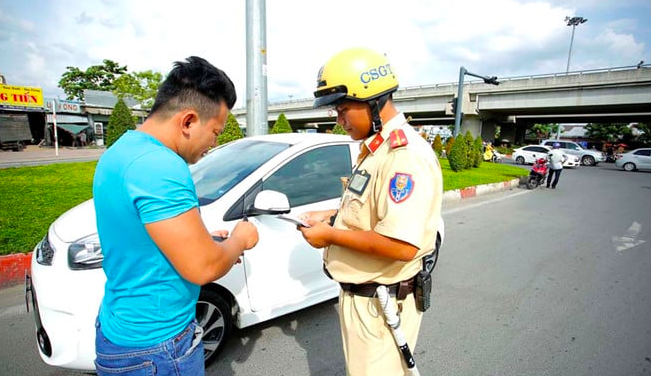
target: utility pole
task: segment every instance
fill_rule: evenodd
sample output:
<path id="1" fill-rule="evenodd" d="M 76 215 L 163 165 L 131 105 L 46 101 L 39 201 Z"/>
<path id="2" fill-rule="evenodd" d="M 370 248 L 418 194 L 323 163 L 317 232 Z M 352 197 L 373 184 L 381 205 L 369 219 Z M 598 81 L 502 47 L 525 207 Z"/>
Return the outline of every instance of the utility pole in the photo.
<path id="1" fill-rule="evenodd" d="M 457 98 L 455 99 L 456 103 L 455 107 L 455 120 L 454 137 L 456 138 L 460 131 L 462 112 L 463 94 L 464 76 L 468 75 L 483 79 L 484 83 L 496 85 L 499 85 L 499 83 L 496 76 L 489 77 L 476 74 L 468 71 L 462 66 L 460 68 L 458 85 Z"/>
<path id="2" fill-rule="evenodd" d="M 246 117 L 247 121 L 247 136 L 263 135 L 268 133 L 267 110 L 268 112 L 267 87 L 267 62 L 266 33 L 266 19 L 265 0 L 246 0 L 246 47 L 247 81 L 247 94 L 246 103 L 247 113 Z"/>

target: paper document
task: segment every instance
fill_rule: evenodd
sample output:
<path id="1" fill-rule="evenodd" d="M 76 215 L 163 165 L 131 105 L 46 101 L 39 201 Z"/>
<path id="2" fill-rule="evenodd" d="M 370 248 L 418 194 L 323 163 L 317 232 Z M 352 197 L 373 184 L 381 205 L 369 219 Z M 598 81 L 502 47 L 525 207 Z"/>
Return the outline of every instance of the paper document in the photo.
<path id="1" fill-rule="evenodd" d="M 287 221 L 295 225 L 297 225 L 305 227 L 311 227 L 308 223 L 304 221 L 297 216 L 289 214 L 279 214 L 281 215 L 277 215 L 277 218 Z"/>

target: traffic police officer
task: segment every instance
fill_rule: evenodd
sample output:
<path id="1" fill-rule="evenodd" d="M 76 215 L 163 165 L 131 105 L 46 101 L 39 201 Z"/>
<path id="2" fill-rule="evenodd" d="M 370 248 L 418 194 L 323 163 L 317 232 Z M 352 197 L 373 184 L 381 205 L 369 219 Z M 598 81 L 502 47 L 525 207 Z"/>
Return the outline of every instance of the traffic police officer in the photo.
<path id="1" fill-rule="evenodd" d="M 339 210 L 303 213 L 303 217 L 312 226 L 299 228 L 306 240 L 315 248 L 327 247 L 324 256 L 325 272 L 342 286 L 339 298 L 339 315 L 348 375 L 401 375 L 407 373 L 407 369 L 383 316 L 375 292 L 379 284 L 387 286 L 400 316 L 400 322 L 409 346 L 413 350 L 417 339 L 422 317 L 414 292 L 414 278 L 422 269 L 422 259 L 434 251 L 437 241 L 437 232 L 442 224 L 440 217 L 443 185 L 440 165 L 431 147 L 408 123 L 404 115 L 394 107 L 392 93 L 399 88 L 394 69 L 384 55 L 368 49 L 356 48 L 342 51 L 331 58 L 319 71 L 314 107 L 333 106 L 337 113 L 337 121 L 353 139 L 362 141 L 358 162 L 351 177 L 347 180 Z"/>

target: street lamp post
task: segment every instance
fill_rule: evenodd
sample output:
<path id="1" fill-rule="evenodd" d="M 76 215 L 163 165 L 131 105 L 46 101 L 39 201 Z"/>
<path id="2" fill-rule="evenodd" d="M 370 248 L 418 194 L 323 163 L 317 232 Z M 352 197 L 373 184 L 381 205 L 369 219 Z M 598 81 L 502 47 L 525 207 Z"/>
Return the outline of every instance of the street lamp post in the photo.
<path id="1" fill-rule="evenodd" d="M 458 87 L 457 98 L 453 99 L 456 103 L 455 108 L 455 122 L 454 135 L 455 139 L 458 135 L 460 130 L 462 111 L 463 86 L 464 84 L 464 76 L 468 75 L 483 79 L 484 82 L 488 84 L 499 85 L 499 83 L 496 76 L 489 77 L 487 76 L 482 76 L 468 71 L 462 66 L 460 67 Z"/>
<path id="2" fill-rule="evenodd" d="M 572 26 L 571 40 L 570 43 L 568 56 L 566 70 L 566 74 L 569 70 L 570 62 L 572 49 L 575 30 L 576 26 L 581 24 L 587 22 L 588 20 L 582 17 L 569 17 L 569 16 L 565 18 L 565 20 L 567 22 L 567 26 Z"/>

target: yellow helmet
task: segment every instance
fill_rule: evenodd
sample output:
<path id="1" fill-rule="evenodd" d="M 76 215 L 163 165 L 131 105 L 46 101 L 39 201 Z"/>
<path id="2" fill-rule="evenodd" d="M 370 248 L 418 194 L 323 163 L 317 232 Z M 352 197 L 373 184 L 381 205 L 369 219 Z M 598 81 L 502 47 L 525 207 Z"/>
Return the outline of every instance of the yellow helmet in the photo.
<path id="1" fill-rule="evenodd" d="M 332 57 L 319 71 L 317 79 L 317 89 L 314 93 L 315 97 L 314 108 L 332 104 L 343 98 L 352 100 L 365 102 L 395 91 L 399 85 L 393 68 L 385 56 L 369 49 L 361 48 L 352 48 L 340 52 Z"/>

